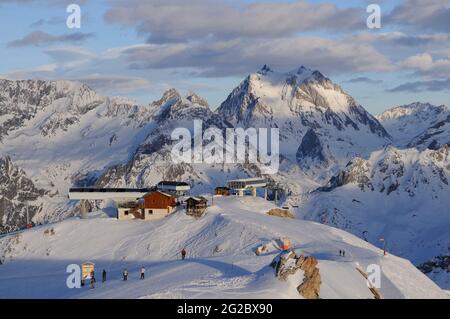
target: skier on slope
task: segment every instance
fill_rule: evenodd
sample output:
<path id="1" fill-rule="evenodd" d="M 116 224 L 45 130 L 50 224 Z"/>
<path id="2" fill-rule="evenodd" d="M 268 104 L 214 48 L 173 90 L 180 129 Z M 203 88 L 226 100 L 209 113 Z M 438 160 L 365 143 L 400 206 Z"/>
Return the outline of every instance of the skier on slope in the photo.
<path id="1" fill-rule="evenodd" d="M 94 271 L 91 271 L 91 288 L 94 289 L 95 287 L 95 281 L 96 283 Z"/>
<path id="2" fill-rule="evenodd" d="M 102 282 L 104 283 L 106 280 L 106 271 L 107 270 L 103 269 L 102 274 Z"/>
<path id="3" fill-rule="evenodd" d="M 187 253 L 185 248 L 183 248 L 181 252 L 182 260 L 184 260 L 186 256 L 186 252 Z"/>
<path id="4" fill-rule="evenodd" d="M 141 267 L 140 274 L 140 278 L 141 280 L 145 279 L 145 268 L 143 267 Z"/>
<path id="5" fill-rule="evenodd" d="M 127 281 L 128 275 L 128 270 L 125 268 L 123 272 L 123 281 Z"/>

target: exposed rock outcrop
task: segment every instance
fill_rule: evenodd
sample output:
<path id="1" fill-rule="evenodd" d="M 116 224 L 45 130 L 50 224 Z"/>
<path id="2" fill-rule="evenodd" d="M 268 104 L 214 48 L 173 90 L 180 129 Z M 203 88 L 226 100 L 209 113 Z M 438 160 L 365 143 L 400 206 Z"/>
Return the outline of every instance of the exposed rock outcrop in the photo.
<path id="1" fill-rule="evenodd" d="M 26 214 L 28 210 L 30 221 L 33 216 L 41 210 L 43 206 L 36 201 L 47 192 L 35 186 L 32 180 L 27 177 L 25 172 L 14 164 L 8 155 L 0 159 L 0 233 L 12 231 L 26 224 Z"/>
<path id="2" fill-rule="evenodd" d="M 301 164 L 304 159 L 308 158 L 312 160 L 316 160 L 321 163 L 326 163 L 327 161 L 325 156 L 323 152 L 323 147 L 319 138 L 317 134 L 310 128 L 304 136 L 298 149 L 296 155 L 297 161 Z"/>
<path id="3" fill-rule="evenodd" d="M 437 256 L 425 262 L 418 266 L 418 269 L 435 281 L 439 281 L 444 287 L 448 287 L 450 283 L 450 253 Z M 450 252 L 450 246 L 449 249 Z"/>
<path id="4" fill-rule="evenodd" d="M 317 259 L 311 256 L 304 257 L 303 255 L 298 256 L 292 251 L 283 253 L 274 259 L 271 266 L 275 268 L 276 276 L 281 280 L 287 280 L 288 277 L 295 274 L 299 270 L 304 270 L 304 278 L 301 284 L 296 288 L 300 295 L 307 299 L 320 299 L 320 291 L 321 277 L 319 268 L 317 267 L 318 263 Z"/>
<path id="5" fill-rule="evenodd" d="M 321 278 L 319 268 L 317 268 L 318 262 L 314 257 L 310 256 L 306 257 L 300 256 L 296 263 L 298 267 L 304 271 L 304 278 L 302 284 L 297 287 L 297 291 L 304 297 L 307 299 L 319 299 L 320 295 L 320 290 Z"/>
<path id="6" fill-rule="evenodd" d="M 270 210 L 265 214 L 267 214 L 273 216 L 275 216 L 287 218 L 295 218 L 295 216 L 288 210 L 275 208 Z"/>

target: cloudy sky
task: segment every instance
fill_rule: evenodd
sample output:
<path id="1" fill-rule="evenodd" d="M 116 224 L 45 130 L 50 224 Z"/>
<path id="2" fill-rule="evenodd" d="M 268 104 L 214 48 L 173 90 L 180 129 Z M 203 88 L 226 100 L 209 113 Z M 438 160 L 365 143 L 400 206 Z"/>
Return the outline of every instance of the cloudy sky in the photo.
<path id="1" fill-rule="evenodd" d="M 67 79 L 85 82 L 103 94 L 130 96 L 145 104 L 160 97 L 164 90 L 174 87 L 183 93 L 194 91 L 207 98 L 213 108 L 218 106 L 232 89 L 250 73 L 256 71 L 266 64 L 279 71 L 290 71 L 302 65 L 319 70 L 341 86 L 371 112 L 378 113 L 391 106 L 419 101 L 450 105 L 450 0 L 348 0 L 344 1 L 318 0 L 300 1 L 274 0 L 11 0 L 0 0 L 0 77 L 12 79 Z M 76 2 L 81 8 L 81 29 L 69 29 L 66 24 L 67 17 L 66 6 Z M 377 3 L 381 8 L 381 29 L 369 29 L 365 23 L 369 14 L 366 9 L 369 3 Z"/>

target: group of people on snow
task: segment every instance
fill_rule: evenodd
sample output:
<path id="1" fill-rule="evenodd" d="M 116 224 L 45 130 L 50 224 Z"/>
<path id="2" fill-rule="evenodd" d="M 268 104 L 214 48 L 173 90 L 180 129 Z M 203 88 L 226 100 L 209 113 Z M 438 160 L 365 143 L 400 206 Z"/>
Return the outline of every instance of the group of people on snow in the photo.
<path id="1" fill-rule="evenodd" d="M 345 257 L 345 250 L 339 250 L 339 256 Z"/>
<path id="2" fill-rule="evenodd" d="M 128 272 L 127 268 L 125 268 L 122 273 L 123 279 L 123 281 L 127 281 L 128 279 Z M 141 267 L 140 270 L 140 278 L 141 280 L 145 279 L 145 267 Z"/>
<path id="3" fill-rule="evenodd" d="M 92 289 L 95 288 L 95 284 L 96 282 L 94 270 L 92 270 L 90 274 L 91 286 Z M 145 278 L 145 271 L 146 271 L 144 266 L 143 265 L 140 269 L 140 280 L 144 280 Z M 125 267 L 122 273 L 123 281 L 127 281 L 128 279 L 128 271 Z M 184 261 L 187 254 L 187 252 L 185 248 L 183 248 L 181 252 L 181 257 Z M 102 283 L 106 282 L 106 278 L 107 274 L 105 269 L 103 269 L 102 274 Z M 84 286 L 84 279 L 82 279 L 82 286 Z"/>

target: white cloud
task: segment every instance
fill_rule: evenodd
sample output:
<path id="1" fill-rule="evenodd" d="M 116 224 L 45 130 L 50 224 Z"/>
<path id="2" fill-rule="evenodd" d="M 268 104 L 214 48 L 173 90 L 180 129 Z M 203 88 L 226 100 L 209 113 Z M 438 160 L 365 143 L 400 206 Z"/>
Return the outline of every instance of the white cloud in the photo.
<path id="1" fill-rule="evenodd" d="M 370 43 L 376 45 L 382 44 L 383 45 L 388 45 L 393 47 L 404 46 L 408 47 L 431 46 L 437 46 L 441 45 L 448 46 L 449 44 L 449 35 L 444 33 L 414 34 L 407 34 L 403 32 L 396 31 L 392 32 L 384 32 L 380 33 L 362 32 L 350 37 L 355 41 L 359 43 Z"/>
<path id="2" fill-rule="evenodd" d="M 385 19 L 390 23 L 397 23 L 395 24 L 410 26 L 419 30 L 424 29 L 437 31 L 450 32 L 450 0 L 405 0 L 392 11 Z"/>
<path id="3" fill-rule="evenodd" d="M 427 53 L 423 53 L 409 57 L 400 63 L 400 67 L 403 68 L 415 70 L 418 73 L 428 78 L 446 78 L 450 77 L 450 59 L 446 58 L 438 59 L 434 59 L 431 55 Z"/>
<path id="4" fill-rule="evenodd" d="M 335 4 L 326 3 L 314 4 L 303 1 L 285 2 L 262 2 L 254 3 L 243 6 L 234 6 L 224 0 L 216 0 L 213 4 L 208 0 L 132 0 L 122 1 L 110 1 L 111 7 L 105 15 L 105 20 L 110 23 L 114 23 L 134 27 L 142 34 L 149 36 L 152 42 L 175 40 L 190 40 L 212 36 L 221 38 L 238 37 L 271 37 L 284 36 L 304 31 L 325 30 L 334 32 L 353 31 L 357 28 L 365 28 L 365 8 L 338 8 Z"/>
<path id="5" fill-rule="evenodd" d="M 222 41 L 208 41 L 185 43 L 161 44 L 150 44 L 137 47 L 128 48 L 121 51 L 128 60 L 132 68 L 139 69 L 166 68 L 198 68 L 201 75 L 212 76 L 226 76 L 230 75 L 241 76 L 254 71 L 264 64 L 269 64 L 275 67 L 285 69 L 295 68 L 302 64 L 319 69 L 326 73 L 342 73 L 372 71 L 385 71 L 392 70 L 393 66 L 389 59 L 379 53 L 372 47 L 368 45 L 360 45 L 348 42 L 325 39 L 317 37 L 290 37 L 286 38 L 268 39 L 261 40 L 237 39 Z"/>
<path id="6" fill-rule="evenodd" d="M 78 81 L 84 83 L 93 88 L 102 92 L 115 92 L 121 94 L 140 90 L 151 87 L 151 83 L 147 80 L 142 78 L 136 77 L 127 76 L 111 75 L 92 74 L 87 76 L 70 78 L 70 80 Z"/>
<path id="7" fill-rule="evenodd" d="M 67 34 L 57 35 L 53 35 L 46 32 L 40 31 L 34 31 L 24 36 L 23 38 L 14 40 L 8 43 L 6 47 L 16 47 L 37 46 L 41 46 L 59 43 L 80 43 L 94 36 L 92 33 L 86 33 L 78 32 Z"/>

